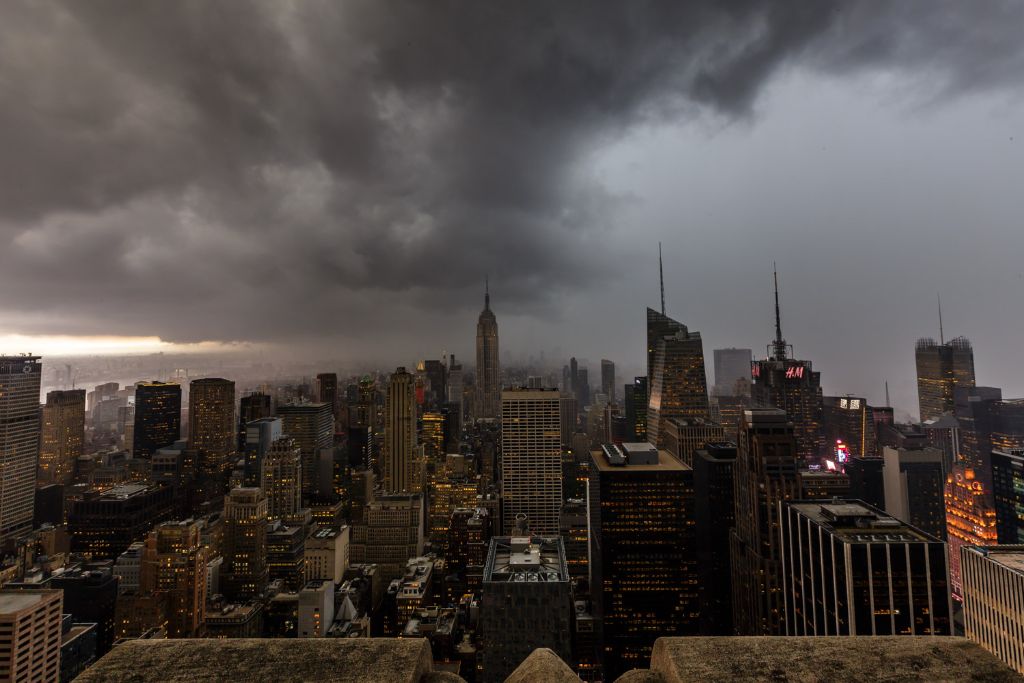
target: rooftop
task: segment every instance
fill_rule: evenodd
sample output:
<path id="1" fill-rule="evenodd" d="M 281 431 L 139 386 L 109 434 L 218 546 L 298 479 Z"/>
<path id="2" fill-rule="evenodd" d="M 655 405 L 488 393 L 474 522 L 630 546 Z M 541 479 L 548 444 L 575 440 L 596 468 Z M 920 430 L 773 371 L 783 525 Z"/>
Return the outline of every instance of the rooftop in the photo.
<path id="1" fill-rule="evenodd" d="M 994 562 L 1004 566 L 1011 570 L 1020 574 L 1024 575 L 1024 545 L 1004 545 L 1002 546 L 980 546 L 972 547 L 971 549 L 984 555 Z"/>
<path id="2" fill-rule="evenodd" d="M 833 499 L 831 503 L 820 501 L 793 501 L 786 505 L 831 533 L 840 540 L 853 543 L 886 542 L 894 543 L 917 542 L 939 542 L 928 534 L 895 518 L 890 515 L 859 500 Z"/>
<path id="3" fill-rule="evenodd" d="M 0 592 L 0 614 L 13 614 L 36 605 L 54 591 L 27 591 L 18 590 L 14 591 L 6 591 Z"/>
<path id="4" fill-rule="evenodd" d="M 489 555 L 483 578 L 485 582 L 555 582 L 568 580 L 568 575 L 561 538 L 531 537 L 508 537 L 492 539 Z"/>
<path id="5" fill-rule="evenodd" d="M 649 453 L 653 456 L 654 448 L 648 444 L 622 444 L 623 453 L 613 444 L 602 446 L 602 450 L 592 452 L 592 460 L 600 471 L 614 471 L 619 472 L 626 470 L 633 472 L 672 471 L 682 471 L 691 469 L 686 465 L 664 450 L 657 450 L 657 463 L 645 464 Z"/>

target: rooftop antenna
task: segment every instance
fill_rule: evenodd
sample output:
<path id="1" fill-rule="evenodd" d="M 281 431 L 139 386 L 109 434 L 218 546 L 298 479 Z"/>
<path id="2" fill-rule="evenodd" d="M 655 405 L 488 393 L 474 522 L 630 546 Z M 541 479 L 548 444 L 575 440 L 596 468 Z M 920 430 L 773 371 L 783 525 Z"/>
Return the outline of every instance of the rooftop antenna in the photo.
<path id="1" fill-rule="evenodd" d="M 659 243 L 659 276 L 660 284 L 661 306 L 661 312 L 663 316 L 666 315 L 665 298 L 664 284 L 662 260 L 662 246 L 660 241 Z"/>
<path id="2" fill-rule="evenodd" d="M 942 317 L 941 300 L 941 295 L 937 293 L 938 307 L 939 320 L 940 334 L 940 344 L 944 345 L 944 337 Z"/>
<path id="3" fill-rule="evenodd" d="M 774 344 L 774 352 L 776 360 L 785 360 L 786 354 L 786 343 L 782 336 L 781 327 L 781 321 L 777 272 L 777 268 L 775 262 L 773 262 L 773 273 L 775 301 L 776 334 Z"/>
<path id="4" fill-rule="evenodd" d="M 887 379 L 885 382 L 885 390 L 886 408 L 891 407 L 889 389 Z"/>
<path id="5" fill-rule="evenodd" d="M 489 309 L 489 276 L 485 275 L 485 309 Z"/>

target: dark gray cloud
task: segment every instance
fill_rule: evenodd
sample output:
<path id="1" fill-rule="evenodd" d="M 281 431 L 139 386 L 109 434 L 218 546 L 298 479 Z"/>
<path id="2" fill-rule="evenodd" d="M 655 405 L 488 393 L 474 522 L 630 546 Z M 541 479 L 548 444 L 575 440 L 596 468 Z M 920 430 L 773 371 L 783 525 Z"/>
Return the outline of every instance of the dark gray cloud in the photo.
<path id="1" fill-rule="evenodd" d="M 410 331 L 407 315 L 439 336 L 464 312 L 479 305 L 479 284 L 489 272 L 508 310 L 557 314 L 561 295 L 594 285 L 616 267 L 602 236 L 614 230 L 617 199 L 581 163 L 588 153 L 638 126 L 697 116 L 752 117 L 761 88 L 784 66 L 801 65 L 841 76 L 870 67 L 918 77 L 925 98 L 1018 86 L 1024 58 L 1018 34 L 1024 15 L 1021 3 L 641 2 L 433 2 L 372 0 L 344 2 L 14 2 L 0 5 L 0 274 L 7 325 L 15 332 L 155 334 L 169 340 L 287 341 L 321 336 L 362 341 Z"/>

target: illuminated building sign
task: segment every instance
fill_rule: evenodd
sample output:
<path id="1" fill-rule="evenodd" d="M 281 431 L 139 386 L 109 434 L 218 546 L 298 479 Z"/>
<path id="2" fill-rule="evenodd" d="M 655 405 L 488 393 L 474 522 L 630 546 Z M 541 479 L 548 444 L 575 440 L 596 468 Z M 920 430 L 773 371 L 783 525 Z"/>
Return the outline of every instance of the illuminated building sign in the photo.
<path id="1" fill-rule="evenodd" d="M 752 378 L 756 378 L 760 377 L 760 366 L 756 361 L 752 363 L 751 370 Z"/>
<path id="2" fill-rule="evenodd" d="M 859 399 L 852 399 L 842 398 L 839 402 L 839 407 L 842 409 L 856 410 L 860 410 L 862 401 Z"/>
<path id="3" fill-rule="evenodd" d="M 849 461 L 850 453 L 847 445 L 841 440 L 837 440 L 835 448 L 836 461 L 840 463 L 845 463 Z"/>
<path id="4" fill-rule="evenodd" d="M 786 369 L 785 377 L 788 379 L 798 379 L 803 378 L 804 372 L 804 366 L 792 366 Z"/>

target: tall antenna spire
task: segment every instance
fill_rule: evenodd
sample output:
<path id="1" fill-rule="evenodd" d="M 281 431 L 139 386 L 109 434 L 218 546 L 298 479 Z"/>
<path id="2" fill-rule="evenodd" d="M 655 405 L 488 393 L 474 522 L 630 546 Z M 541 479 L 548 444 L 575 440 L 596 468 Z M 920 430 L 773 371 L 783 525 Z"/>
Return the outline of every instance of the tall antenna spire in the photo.
<path id="1" fill-rule="evenodd" d="M 781 327 L 781 321 L 777 272 L 776 264 L 773 261 L 773 276 L 774 282 L 775 304 L 776 332 L 774 344 L 775 360 L 785 360 L 786 354 L 786 344 L 782 336 Z"/>
<path id="2" fill-rule="evenodd" d="M 944 336 L 942 316 L 941 301 L 941 295 L 937 293 L 938 307 L 939 320 L 940 334 L 940 344 L 944 344 Z"/>
<path id="3" fill-rule="evenodd" d="M 886 379 L 885 384 L 885 391 L 886 407 L 891 407 L 890 400 L 888 381 Z"/>
<path id="4" fill-rule="evenodd" d="M 660 241 L 659 243 L 659 276 L 660 284 L 661 306 L 661 312 L 663 316 L 666 315 L 665 298 L 664 284 L 662 260 L 662 246 Z"/>
<path id="5" fill-rule="evenodd" d="M 485 310 L 489 310 L 489 276 L 485 275 Z"/>

